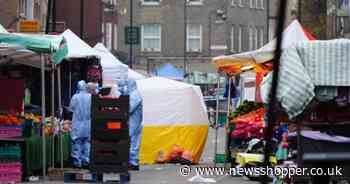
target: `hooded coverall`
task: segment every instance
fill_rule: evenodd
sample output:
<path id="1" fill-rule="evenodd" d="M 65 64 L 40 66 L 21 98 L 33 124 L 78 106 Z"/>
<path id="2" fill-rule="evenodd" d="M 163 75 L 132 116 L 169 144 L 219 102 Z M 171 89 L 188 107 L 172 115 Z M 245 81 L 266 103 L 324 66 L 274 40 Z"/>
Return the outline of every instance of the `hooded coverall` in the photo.
<path id="1" fill-rule="evenodd" d="M 135 80 L 130 79 L 126 81 L 121 81 L 118 83 L 119 89 L 122 95 L 129 95 L 129 106 L 130 104 L 129 111 L 129 120 L 128 122 L 129 126 L 130 144 L 130 149 L 129 164 L 133 165 L 134 166 L 138 166 L 139 164 L 139 153 L 141 141 L 142 123 L 143 114 L 143 109 L 142 98 L 138 90 L 137 89 L 137 85 Z M 124 88 L 127 86 L 127 89 Z"/>
<path id="2" fill-rule="evenodd" d="M 73 112 L 72 125 L 71 137 L 72 143 L 72 151 L 71 155 L 73 159 L 74 166 L 78 167 L 85 166 L 89 164 L 90 149 L 90 143 L 91 135 L 90 137 L 91 127 L 91 95 L 88 91 L 86 81 L 79 81 L 77 87 L 78 91 L 72 98 L 70 104 L 70 108 Z"/>

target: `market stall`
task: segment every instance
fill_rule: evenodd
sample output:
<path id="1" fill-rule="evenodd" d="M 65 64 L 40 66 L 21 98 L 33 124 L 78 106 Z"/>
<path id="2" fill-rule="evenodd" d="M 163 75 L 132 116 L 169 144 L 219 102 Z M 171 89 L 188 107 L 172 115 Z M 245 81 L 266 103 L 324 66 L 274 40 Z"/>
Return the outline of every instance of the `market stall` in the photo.
<path id="1" fill-rule="evenodd" d="M 287 116 L 289 121 L 288 126 L 294 127 L 294 131 L 289 128 L 290 132 L 288 139 L 291 146 L 287 153 L 295 153 L 290 157 L 286 157 L 289 161 L 300 167 L 319 167 L 325 169 L 337 165 L 344 168 L 342 178 L 349 177 L 349 139 L 350 135 L 348 131 L 350 127 L 349 121 L 350 117 L 348 112 L 349 106 L 349 77 L 348 73 L 350 64 L 348 59 L 349 55 L 350 41 L 343 39 L 333 40 L 306 42 L 297 44 L 282 54 L 280 61 L 280 71 L 276 99 L 279 106 L 279 110 Z M 269 92 L 272 82 L 272 74 L 269 74 L 263 84 L 262 96 L 264 101 L 268 100 Z M 322 176 L 315 176 L 310 179 L 314 183 L 329 183 L 329 181 L 339 179 L 339 177 L 326 174 Z M 298 177 L 286 178 L 298 181 Z"/>
<path id="2" fill-rule="evenodd" d="M 233 165 L 248 166 L 264 163 L 264 161 L 261 156 L 264 154 L 264 130 L 266 126 L 266 104 L 261 103 L 262 101 L 260 93 L 261 84 L 265 75 L 270 72 L 272 68 L 269 62 L 273 60 L 275 47 L 277 39 L 271 41 L 258 50 L 227 56 L 220 56 L 213 59 L 215 65 L 220 73 L 224 73 L 227 77 L 229 82 L 228 89 L 234 84 L 230 82 L 234 78 L 240 78 L 240 83 L 238 86 L 241 92 L 241 100 L 237 108 L 229 106 L 228 110 L 227 139 L 227 150 L 226 154 L 231 160 Z M 297 43 L 315 39 L 295 20 L 283 31 L 283 40 L 282 49 L 286 49 Z M 270 159 L 272 164 L 277 164 L 278 160 L 285 159 L 285 150 L 283 146 L 285 142 L 284 134 L 288 129 L 284 126 L 288 119 L 283 117 L 277 120 L 279 123 L 275 130 L 275 141 L 274 150 L 277 156 Z M 229 90 L 228 99 L 231 99 L 230 95 L 231 90 Z M 227 101 L 231 105 L 231 100 Z"/>
<path id="3" fill-rule="evenodd" d="M 41 94 L 42 98 L 41 103 L 41 116 L 39 119 L 39 135 L 43 142 L 41 150 L 43 156 L 42 159 L 42 165 L 43 175 L 46 176 L 47 158 L 46 151 L 47 147 L 46 142 L 48 134 L 52 130 L 46 120 L 45 85 L 45 70 L 49 70 L 51 68 L 50 59 L 51 56 L 53 61 L 58 62 L 63 58 L 60 55 L 60 46 L 63 41 L 61 37 L 57 36 L 43 35 L 33 35 L 14 33 L 9 33 L 5 32 L 0 34 L 1 55 L 2 57 L 0 63 L 4 65 L 11 63 L 16 63 L 41 68 Z M 30 115 L 23 115 L 23 108 L 15 110 L 3 108 L 3 115 L 7 117 L 2 119 L 3 127 L 7 130 L 4 131 L 0 142 L 3 144 L 7 143 L 8 144 L 13 143 L 21 148 L 21 163 L 24 165 L 28 157 L 24 150 L 28 145 L 28 141 L 24 139 L 33 135 L 28 132 L 28 128 L 34 128 L 34 122 L 30 123 L 30 119 L 36 119 L 38 122 L 38 118 L 34 118 Z M 2 179 L 7 180 L 7 175 L 2 175 Z M 24 88 L 23 84 L 21 88 L 24 94 Z M 18 101 L 22 101 L 23 98 L 19 98 Z M 9 90 L 16 90 L 15 87 Z M 12 126 L 15 123 L 17 127 Z M 18 180 L 18 177 L 13 179 Z M 2 95 L 5 99 L 7 97 Z M 53 118 L 49 120 L 52 122 Z M 28 170 L 24 170 L 26 173 Z M 21 174 L 17 173 L 17 176 Z"/>

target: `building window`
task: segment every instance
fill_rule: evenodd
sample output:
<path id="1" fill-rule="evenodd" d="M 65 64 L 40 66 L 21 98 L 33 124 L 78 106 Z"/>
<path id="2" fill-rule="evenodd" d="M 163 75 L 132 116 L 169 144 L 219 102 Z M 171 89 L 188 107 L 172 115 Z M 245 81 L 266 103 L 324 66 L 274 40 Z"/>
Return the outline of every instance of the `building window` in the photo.
<path id="1" fill-rule="evenodd" d="M 188 4 L 191 5 L 203 5 L 203 0 L 187 0 Z"/>
<path id="2" fill-rule="evenodd" d="M 241 52 L 242 50 L 242 28 L 243 27 L 239 26 L 237 32 L 238 30 L 238 37 L 237 35 L 238 39 L 238 52 Z"/>
<path id="3" fill-rule="evenodd" d="M 143 24 L 141 28 L 141 38 L 142 36 L 141 48 L 143 52 L 160 52 L 161 50 L 161 25 L 159 24 Z"/>
<path id="4" fill-rule="evenodd" d="M 250 25 L 248 28 L 248 34 L 249 46 L 249 50 L 253 50 L 253 29 Z"/>
<path id="5" fill-rule="evenodd" d="M 20 0 L 19 3 L 20 9 L 20 13 L 24 15 L 27 18 L 25 19 L 33 20 L 34 18 L 34 0 Z"/>
<path id="6" fill-rule="evenodd" d="M 231 33 L 231 51 L 234 52 L 235 52 L 235 43 L 234 45 L 235 41 L 235 28 L 236 27 L 232 26 Z"/>
<path id="7" fill-rule="evenodd" d="M 260 0 L 260 6 L 261 4 L 260 8 L 263 9 L 264 9 L 265 5 L 264 4 L 264 0 Z"/>
<path id="8" fill-rule="evenodd" d="M 110 22 L 106 23 L 106 46 L 108 50 L 111 50 L 112 48 L 112 23 L 108 23 Z"/>
<path id="9" fill-rule="evenodd" d="M 114 32 L 113 45 L 113 49 L 116 50 L 117 50 L 118 46 L 118 33 L 117 24 L 114 24 Z"/>
<path id="10" fill-rule="evenodd" d="M 256 8 L 259 9 L 264 9 L 264 0 L 256 0 Z"/>
<path id="11" fill-rule="evenodd" d="M 255 26 L 254 31 L 254 41 L 255 45 L 254 43 L 254 49 L 258 49 L 259 47 L 259 41 L 258 36 L 259 32 L 258 34 L 258 30 Z"/>
<path id="12" fill-rule="evenodd" d="M 188 25 L 187 26 L 187 51 L 190 52 L 201 52 L 202 48 L 202 29 L 201 25 L 195 24 L 190 24 Z"/>
<path id="13" fill-rule="evenodd" d="M 260 46 L 261 48 L 264 44 L 264 28 L 260 29 Z"/>
<path id="14" fill-rule="evenodd" d="M 250 0 L 249 7 L 251 8 L 255 8 L 255 0 Z"/>
<path id="15" fill-rule="evenodd" d="M 238 0 L 238 6 L 240 7 L 244 7 L 243 2 L 243 0 Z"/>
<path id="16" fill-rule="evenodd" d="M 160 4 L 160 0 L 142 0 L 142 4 L 145 5 L 159 5 Z"/>
<path id="17" fill-rule="evenodd" d="M 105 33 L 105 25 L 103 22 L 101 27 L 102 37 L 102 42 L 105 46 L 105 36 L 106 38 Z"/>

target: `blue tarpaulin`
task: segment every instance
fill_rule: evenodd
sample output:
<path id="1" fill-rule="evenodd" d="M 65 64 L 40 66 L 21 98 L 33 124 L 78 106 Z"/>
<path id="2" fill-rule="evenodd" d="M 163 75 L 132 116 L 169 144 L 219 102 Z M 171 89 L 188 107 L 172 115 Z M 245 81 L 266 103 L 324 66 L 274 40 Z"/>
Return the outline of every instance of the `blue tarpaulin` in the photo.
<path id="1" fill-rule="evenodd" d="M 184 78 L 184 71 L 181 69 L 176 68 L 175 66 L 169 63 L 163 65 L 157 69 L 156 68 L 155 74 L 156 76 L 168 78 L 176 80 L 183 80 Z"/>

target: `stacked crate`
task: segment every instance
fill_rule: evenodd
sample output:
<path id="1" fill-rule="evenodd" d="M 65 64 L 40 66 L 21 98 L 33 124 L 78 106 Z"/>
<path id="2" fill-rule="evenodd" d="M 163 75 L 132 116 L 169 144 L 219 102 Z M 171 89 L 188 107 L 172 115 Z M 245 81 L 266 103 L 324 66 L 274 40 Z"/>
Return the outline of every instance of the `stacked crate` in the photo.
<path id="1" fill-rule="evenodd" d="M 19 145 L 13 144 L 0 144 L 0 183 L 14 182 L 18 183 L 21 182 L 22 176 L 21 152 L 21 149 Z"/>
<path id="2" fill-rule="evenodd" d="M 93 172 L 102 173 L 126 173 L 128 170 L 128 166 L 130 142 L 128 122 L 129 114 L 129 96 L 122 96 L 117 99 L 113 98 L 101 98 L 98 96 L 93 96 L 92 101 L 92 119 L 91 136 L 92 140 L 91 149 L 91 156 L 90 167 Z"/>

